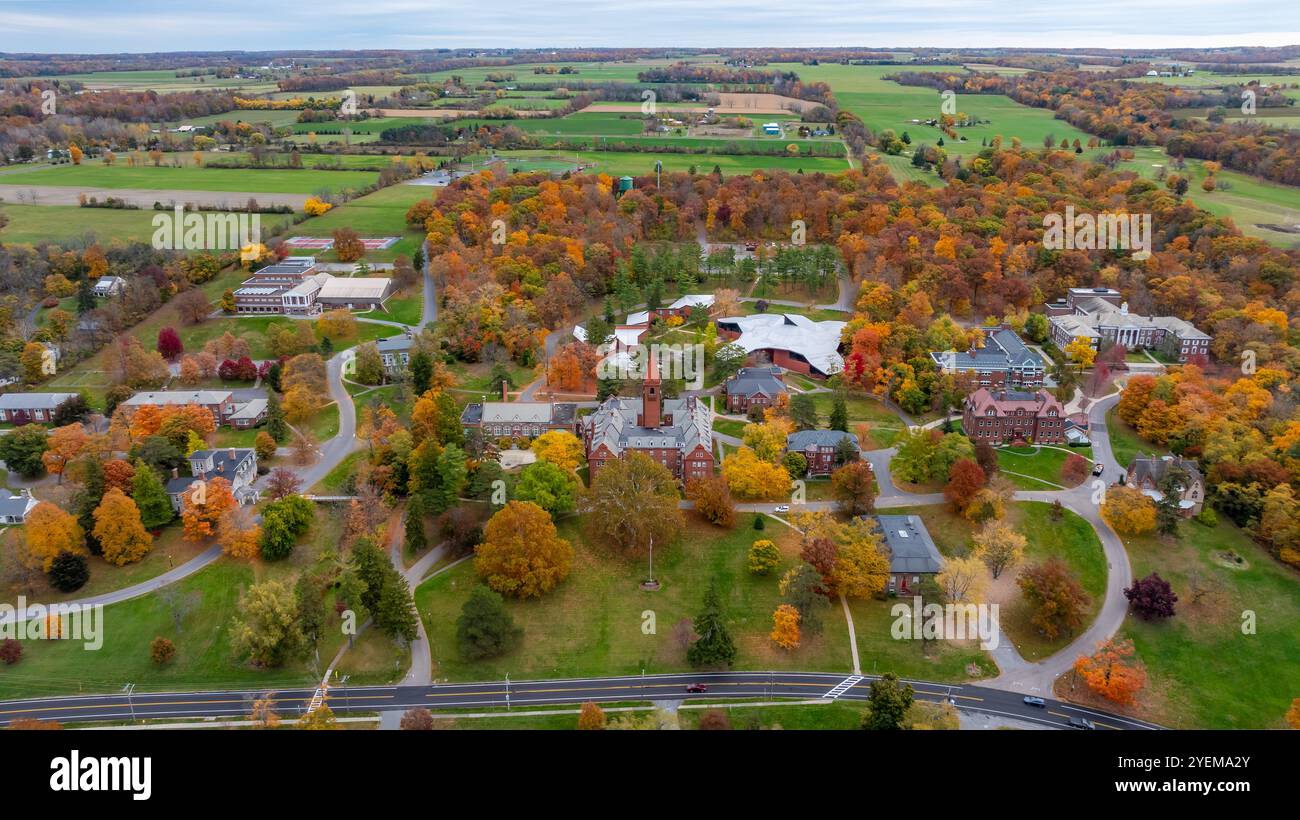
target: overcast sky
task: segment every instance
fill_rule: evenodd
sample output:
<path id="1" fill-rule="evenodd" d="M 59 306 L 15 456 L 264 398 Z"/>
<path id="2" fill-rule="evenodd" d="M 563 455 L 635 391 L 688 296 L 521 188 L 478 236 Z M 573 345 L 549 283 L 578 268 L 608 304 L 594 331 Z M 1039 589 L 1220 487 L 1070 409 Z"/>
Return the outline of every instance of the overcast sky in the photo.
<path id="1" fill-rule="evenodd" d="M 1289 0 L 939 0 L 510 0 L 169 0 L 0 0 L 0 52 L 131 52 L 197 50 L 259 50 L 471 47 L 838 46 L 906 47 L 911 46 L 1135 47 L 1282 45 L 1300 43 L 1300 2 Z"/>

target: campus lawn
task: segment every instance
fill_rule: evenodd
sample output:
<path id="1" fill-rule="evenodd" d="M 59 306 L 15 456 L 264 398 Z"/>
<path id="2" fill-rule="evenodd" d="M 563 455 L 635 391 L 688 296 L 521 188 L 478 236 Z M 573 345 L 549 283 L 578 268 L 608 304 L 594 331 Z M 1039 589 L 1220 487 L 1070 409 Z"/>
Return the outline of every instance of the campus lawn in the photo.
<path id="1" fill-rule="evenodd" d="M 305 426 L 307 431 L 312 435 L 316 442 L 321 443 L 339 434 L 339 409 L 336 403 L 331 402 L 319 410 L 309 421 Z"/>
<path id="2" fill-rule="evenodd" d="M 324 190 L 358 189 L 375 181 L 375 173 L 367 171 L 332 171 L 305 169 L 238 169 L 141 165 L 127 167 L 124 158 L 109 167 L 98 160 L 86 160 L 80 166 L 70 164 L 30 171 L 4 179 L 14 184 L 85 187 L 246 192 L 295 193 L 307 194 Z"/>
<path id="3" fill-rule="evenodd" d="M 859 442 L 863 449 L 878 449 L 890 447 L 907 425 L 897 415 L 878 400 L 861 395 L 850 394 L 846 399 L 849 432 L 855 432 L 858 425 L 864 423 L 869 426 L 869 441 Z M 828 422 L 834 401 L 834 394 L 828 391 L 813 394 L 814 404 L 818 413 L 819 426 L 825 426 Z"/>
<path id="4" fill-rule="evenodd" d="M 477 583 L 471 560 L 425 582 L 416 591 L 416 602 L 429 635 L 436 677 L 452 680 L 499 680 L 508 672 L 514 678 L 593 675 L 631 675 L 688 669 L 684 650 L 673 638 L 674 625 L 697 614 L 710 579 L 716 579 L 731 633 L 738 647 L 735 669 L 792 669 L 847 672 L 852 665 L 846 625 L 840 607 L 825 606 L 822 633 L 791 653 L 778 649 L 769 639 L 772 612 L 780 602 L 777 588 L 780 575 L 797 561 L 797 535 L 771 520 L 763 532 L 752 530 L 745 515 L 732 531 L 712 527 L 688 515 L 688 527 L 677 543 L 655 550 L 655 574 L 664 586 L 657 592 L 643 592 L 638 586 L 646 571 L 645 556 L 626 558 L 613 552 L 611 547 L 589 545 L 572 519 L 561 526 L 561 534 L 574 543 L 575 555 L 571 575 L 545 597 L 524 602 L 508 600 L 507 607 L 524 632 L 520 646 L 503 657 L 473 662 L 460 659 L 455 641 L 456 620 L 471 588 Z M 748 546 L 760 537 L 776 540 L 783 553 L 783 564 L 768 577 L 753 577 L 746 568 Z M 643 634 L 641 621 L 646 610 L 654 612 L 655 634 Z"/>
<path id="5" fill-rule="evenodd" d="M 1122 467 L 1127 468 L 1139 454 L 1160 455 L 1168 453 L 1168 449 L 1142 439 L 1135 430 L 1118 416 L 1116 408 L 1112 407 L 1106 414 L 1106 425 L 1113 454 L 1116 460 Z"/>
<path id="6" fill-rule="evenodd" d="M 976 677 L 996 677 L 997 668 L 991 657 L 979 648 L 977 640 L 955 641 L 949 642 L 895 639 L 891 633 L 895 618 L 890 609 L 899 604 L 910 604 L 910 599 L 888 598 L 884 600 L 851 600 L 849 604 L 853 617 L 862 672 L 870 674 L 895 673 L 901 677 L 946 682 L 964 682 Z"/>
<path id="7" fill-rule="evenodd" d="M 491 372 L 493 365 L 485 362 L 471 363 L 454 362 L 449 367 L 456 379 L 456 388 L 462 391 L 487 395 L 493 381 Z M 537 369 L 521 367 L 510 360 L 505 363 L 510 375 L 511 390 L 520 390 L 535 379 L 538 375 Z M 487 396 L 488 400 L 499 400 L 499 396 Z"/>
<path id="8" fill-rule="evenodd" d="M 743 428 L 750 422 L 715 417 L 712 424 L 712 429 L 717 432 L 737 438 L 741 438 L 743 432 Z"/>
<path id="9" fill-rule="evenodd" d="M 1284 715 L 1297 693 L 1294 672 L 1300 655 L 1300 598 L 1297 594 L 1298 573 L 1279 563 L 1231 522 L 1222 519 L 1213 529 L 1192 521 L 1181 523 L 1177 540 L 1151 536 L 1124 539 L 1136 579 L 1157 571 L 1179 597 L 1174 618 L 1161 622 L 1144 622 L 1130 614 L 1120 633 L 1131 640 L 1148 673 L 1148 685 L 1138 697 L 1137 712 L 1164 725 L 1179 728 L 1243 729 L 1285 729 Z M 1230 567 L 1215 556 L 1230 551 L 1246 559 L 1243 568 Z M 1256 634 L 1242 634 L 1246 612 L 1256 617 Z"/>
<path id="10" fill-rule="evenodd" d="M 337 228 L 350 227 L 365 239 L 392 236 L 400 237 L 399 241 L 387 249 L 366 252 L 363 261 L 391 261 L 401 254 L 412 259 L 423 238 L 422 230 L 414 230 L 406 224 L 405 215 L 412 205 L 433 195 L 439 189 L 420 185 L 396 184 L 339 205 L 319 216 L 310 218 L 292 228 L 286 235 L 329 237 Z M 336 261 L 333 251 L 317 254 L 322 261 Z"/>
<path id="11" fill-rule="evenodd" d="M 999 472 L 1018 488 L 1030 490 L 1041 490 L 1067 486 L 1062 477 L 1062 468 L 1071 453 L 1076 453 L 1090 461 L 1092 457 L 1091 447 L 1066 447 L 1047 446 L 1013 447 L 997 447 L 997 453 Z"/>
<path id="12" fill-rule="evenodd" d="M 1018 532 L 1027 538 L 1024 561 L 1020 565 L 1007 569 L 997 583 L 1008 582 L 1009 599 L 1002 602 L 1000 612 L 1002 629 L 1025 659 L 1036 662 L 1069 645 L 1075 636 L 1068 634 L 1049 641 L 1030 622 L 1031 614 L 1013 580 L 1025 566 L 1040 563 L 1054 556 L 1061 558 L 1091 599 L 1080 633 L 1096 616 L 1104 599 L 1107 573 L 1106 560 L 1096 533 L 1085 519 L 1066 509 L 1060 522 L 1052 519 L 1052 505 L 1042 502 L 1013 502 L 1007 507 L 1006 520 Z M 945 556 L 961 557 L 969 554 L 975 526 L 946 505 L 885 509 L 888 514 L 915 514 L 921 517 L 940 551 Z"/>
<path id="13" fill-rule="evenodd" d="M 399 322 L 406 325 L 415 326 L 419 324 L 422 317 L 423 301 L 423 294 L 390 298 L 385 304 L 385 309 L 373 310 L 357 314 L 362 318 L 373 318 Z M 394 334 L 401 331 L 393 329 Z"/>
<path id="14" fill-rule="evenodd" d="M 119 567 L 98 556 L 89 556 L 87 560 L 90 577 L 85 585 L 69 594 L 59 591 L 48 585 L 45 574 L 37 572 L 29 576 L 29 583 L 23 583 L 7 573 L 4 585 L 5 591 L 4 600 L 13 600 L 20 594 L 26 596 L 29 602 L 58 602 L 96 596 L 146 581 L 184 563 L 204 551 L 208 545 L 188 542 L 182 538 L 182 530 L 178 519 L 171 525 L 164 527 L 147 555 L 138 562 Z M 20 546 L 25 532 L 25 527 L 11 527 L 0 533 L 0 548 L 6 555 L 4 562 L 7 568 L 11 563 L 10 558 Z"/>
<path id="15" fill-rule="evenodd" d="M 304 488 L 304 492 L 329 495 L 340 494 L 345 487 L 349 477 L 357 470 L 361 462 L 365 460 L 368 455 L 363 451 L 358 451 L 348 455 L 332 469 L 315 486 L 308 488 Z"/>
<path id="16" fill-rule="evenodd" d="M 73 205 L 25 205 L 6 202 L 0 206 L 0 212 L 9 217 L 10 222 L 0 233 L 0 240 L 8 244 L 35 244 L 43 241 L 58 244 L 86 238 L 105 244 L 112 242 L 149 242 L 155 231 L 152 221 L 157 212 L 150 209 L 128 209 L 84 208 Z M 279 233 L 289 221 L 286 215 L 261 214 L 261 225 L 264 235 Z M 0 185 L 19 178 L 0 177 Z"/>

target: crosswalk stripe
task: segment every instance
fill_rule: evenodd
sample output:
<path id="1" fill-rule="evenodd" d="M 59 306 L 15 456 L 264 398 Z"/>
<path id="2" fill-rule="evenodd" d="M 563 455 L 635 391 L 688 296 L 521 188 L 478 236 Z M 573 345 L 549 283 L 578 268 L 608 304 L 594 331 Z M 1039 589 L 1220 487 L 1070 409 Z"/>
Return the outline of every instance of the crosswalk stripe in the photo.
<path id="1" fill-rule="evenodd" d="M 836 699 L 863 680 L 863 676 L 854 675 L 847 678 L 825 693 L 822 698 L 831 699 Z"/>

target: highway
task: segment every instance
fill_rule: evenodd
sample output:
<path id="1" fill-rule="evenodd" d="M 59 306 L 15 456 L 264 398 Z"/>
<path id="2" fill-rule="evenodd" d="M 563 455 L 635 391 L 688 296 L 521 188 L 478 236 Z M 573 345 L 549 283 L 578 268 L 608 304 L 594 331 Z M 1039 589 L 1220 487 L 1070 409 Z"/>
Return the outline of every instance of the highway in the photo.
<path id="1" fill-rule="evenodd" d="M 604 703 L 676 700 L 788 699 L 809 700 L 823 698 L 836 689 L 838 699 L 865 702 L 873 676 L 847 677 L 842 674 L 787 672 L 715 672 L 593 678 L 444 684 L 351 687 L 333 686 L 328 694 L 328 703 L 335 713 L 404 710 L 416 707 L 435 709 L 467 709 L 532 708 L 593 702 Z M 225 718 L 249 716 L 253 701 L 270 693 L 282 718 L 301 716 L 317 692 L 312 688 L 277 690 L 242 690 L 203 692 L 117 694 L 0 701 L 0 726 L 25 718 L 81 724 L 106 721 L 129 722 L 134 719 Z M 918 699 L 932 701 L 951 699 L 957 708 L 1018 719 L 1053 728 L 1065 728 L 1070 717 L 1086 717 L 1102 730 L 1150 730 L 1162 727 L 1119 715 L 1092 710 L 1048 699 L 1045 707 L 1027 706 L 1020 694 L 980 686 L 910 681 Z M 705 684 L 707 693 L 687 694 L 689 684 Z"/>

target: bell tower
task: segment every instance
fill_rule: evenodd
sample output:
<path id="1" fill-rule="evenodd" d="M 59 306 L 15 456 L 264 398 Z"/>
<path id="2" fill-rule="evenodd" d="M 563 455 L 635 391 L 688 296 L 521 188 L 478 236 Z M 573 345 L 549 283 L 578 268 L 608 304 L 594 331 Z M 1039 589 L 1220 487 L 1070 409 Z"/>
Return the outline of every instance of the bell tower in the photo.
<path id="1" fill-rule="evenodd" d="M 646 376 L 643 387 L 643 402 L 640 426 L 647 428 L 660 428 L 662 421 L 662 403 L 661 382 L 658 372 L 657 356 L 652 353 L 648 358 Z"/>

